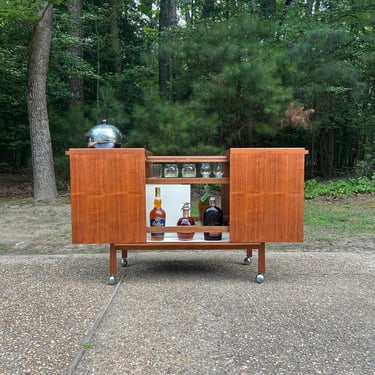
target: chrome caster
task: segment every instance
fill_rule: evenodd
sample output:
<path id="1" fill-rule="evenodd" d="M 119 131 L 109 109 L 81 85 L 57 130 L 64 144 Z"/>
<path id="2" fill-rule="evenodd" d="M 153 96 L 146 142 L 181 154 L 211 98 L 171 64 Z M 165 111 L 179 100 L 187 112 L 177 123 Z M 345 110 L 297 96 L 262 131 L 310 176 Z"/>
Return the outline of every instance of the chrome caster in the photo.
<path id="1" fill-rule="evenodd" d="M 120 265 L 123 267 L 126 267 L 128 264 L 128 262 L 126 258 L 122 258 L 120 261 Z"/>
<path id="2" fill-rule="evenodd" d="M 244 260 L 244 265 L 250 265 L 252 260 L 252 258 L 250 257 L 245 257 Z"/>
<path id="3" fill-rule="evenodd" d="M 264 281 L 264 275 L 262 274 L 258 274 L 256 277 L 256 282 L 259 283 L 263 283 Z"/>
<path id="4" fill-rule="evenodd" d="M 110 275 L 108 278 L 108 284 L 111 285 L 115 285 L 116 283 L 116 279 L 115 275 Z"/>

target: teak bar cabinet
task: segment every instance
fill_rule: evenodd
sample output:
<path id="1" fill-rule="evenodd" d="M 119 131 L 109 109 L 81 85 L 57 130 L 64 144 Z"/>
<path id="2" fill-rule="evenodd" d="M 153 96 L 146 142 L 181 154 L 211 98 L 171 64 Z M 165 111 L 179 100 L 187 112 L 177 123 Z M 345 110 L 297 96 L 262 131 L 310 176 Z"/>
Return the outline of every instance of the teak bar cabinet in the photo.
<path id="1" fill-rule="evenodd" d="M 109 257 L 109 284 L 116 284 L 117 258 L 117 251 L 122 251 L 121 266 L 127 266 L 127 250 L 210 250 L 231 249 L 246 250 L 245 263 L 250 264 L 253 250 L 258 250 L 258 273 L 255 281 L 263 282 L 265 272 L 265 242 L 303 242 L 304 204 L 304 161 L 307 151 L 303 148 L 231 148 L 222 156 L 155 156 L 145 149 L 139 148 L 88 149 L 70 149 L 67 153 L 70 157 L 72 235 L 72 244 L 110 244 Z M 211 228 L 199 225 L 191 226 L 168 226 L 158 229 L 147 224 L 145 184 L 206 184 L 221 184 L 221 205 L 224 215 L 224 226 Z M 185 162 L 196 163 L 198 168 L 200 162 L 223 163 L 224 173 L 223 178 L 161 178 L 152 176 L 152 163 L 183 163 Z M 203 233 L 210 229 L 223 232 L 223 241 L 203 241 Z M 196 232 L 195 238 L 191 241 L 179 241 L 175 232 Z M 167 233 L 163 241 L 151 241 L 149 234 L 158 230 Z M 176 211 L 181 208 L 181 202 L 176 202 Z"/>

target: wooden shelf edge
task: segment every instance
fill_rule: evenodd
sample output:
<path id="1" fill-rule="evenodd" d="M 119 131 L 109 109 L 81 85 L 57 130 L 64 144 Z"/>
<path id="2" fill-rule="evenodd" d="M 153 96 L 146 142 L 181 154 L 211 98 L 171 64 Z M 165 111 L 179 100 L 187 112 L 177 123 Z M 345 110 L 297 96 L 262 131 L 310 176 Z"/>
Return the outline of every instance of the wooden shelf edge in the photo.
<path id="1" fill-rule="evenodd" d="M 248 243 L 244 243 L 225 241 L 224 240 L 220 241 L 181 241 L 150 241 L 142 243 L 116 243 L 111 245 L 114 249 L 119 250 L 145 250 L 149 249 L 156 250 L 225 250 L 232 249 L 236 250 L 253 249 L 258 249 L 262 247 L 266 243 L 256 242 Z"/>
<path id="2" fill-rule="evenodd" d="M 184 162 L 188 163 L 191 162 L 191 163 L 195 162 L 199 163 L 200 162 L 219 162 L 224 163 L 229 161 L 229 160 L 228 156 L 222 155 L 218 156 L 206 155 L 207 156 L 201 155 L 203 156 L 147 156 L 146 159 L 146 163 L 169 163 L 167 162 L 180 163 Z"/>
<path id="3" fill-rule="evenodd" d="M 180 226 L 176 226 L 154 227 L 149 227 L 151 226 L 146 227 L 146 232 L 149 233 L 165 232 L 166 233 L 178 233 L 176 232 L 185 233 L 189 233 L 216 232 L 229 232 L 229 226 L 201 226 L 197 225 L 193 226 L 182 225 Z"/>
<path id="4" fill-rule="evenodd" d="M 224 184 L 229 184 L 229 179 L 228 177 L 224 178 L 183 178 L 185 177 L 177 178 L 170 178 L 148 177 L 150 178 L 146 178 L 146 184 Z"/>

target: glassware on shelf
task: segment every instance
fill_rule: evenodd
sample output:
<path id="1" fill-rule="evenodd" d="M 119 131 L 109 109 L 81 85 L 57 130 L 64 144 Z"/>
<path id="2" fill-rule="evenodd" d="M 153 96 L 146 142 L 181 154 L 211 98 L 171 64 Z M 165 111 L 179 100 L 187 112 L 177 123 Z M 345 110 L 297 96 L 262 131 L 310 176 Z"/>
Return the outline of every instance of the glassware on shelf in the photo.
<path id="1" fill-rule="evenodd" d="M 153 177 L 158 178 L 162 177 L 162 165 L 160 164 L 154 164 L 152 165 L 153 167 Z"/>
<path id="2" fill-rule="evenodd" d="M 164 168 L 164 177 L 169 178 L 178 177 L 178 168 L 177 164 L 166 164 Z"/>
<path id="3" fill-rule="evenodd" d="M 210 163 L 204 162 L 202 164 L 201 162 L 201 167 L 200 171 L 203 178 L 208 178 L 210 176 L 211 172 L 211 167 Z"/>
<path id="4" fill-rule="evenodd" d="M 224 173 L 223 171 L 223 167 L 221 163 L 215 163 L 213 171 L 216 178 L 220 178 L 222 177 Z"/>
<path id="5" fill-rule="evenodd" d="M 182 177 L 196 177 L 196 167 L 194 163 L 184 163 L 182 167 Z"/>

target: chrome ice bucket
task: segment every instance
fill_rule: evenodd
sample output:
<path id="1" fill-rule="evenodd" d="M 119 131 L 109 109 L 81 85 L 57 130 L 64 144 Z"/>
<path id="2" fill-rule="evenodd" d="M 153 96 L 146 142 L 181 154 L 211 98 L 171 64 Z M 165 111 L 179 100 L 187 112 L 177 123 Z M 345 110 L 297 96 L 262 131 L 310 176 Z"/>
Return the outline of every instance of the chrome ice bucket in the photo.
<path id="1" fill-rule="evenodd" d="M 123 146 L 121 144 L 123 136 L 119 129 L 112 125 L 107 124 L 106 120 L 103 120 L 102 123 L 97 125 L 93 127 L 85 134 L 88 139 L 88 147 L 97 148 L 118 148 Z"/>

